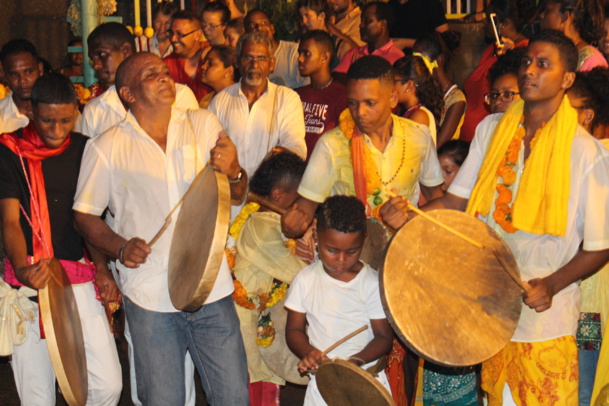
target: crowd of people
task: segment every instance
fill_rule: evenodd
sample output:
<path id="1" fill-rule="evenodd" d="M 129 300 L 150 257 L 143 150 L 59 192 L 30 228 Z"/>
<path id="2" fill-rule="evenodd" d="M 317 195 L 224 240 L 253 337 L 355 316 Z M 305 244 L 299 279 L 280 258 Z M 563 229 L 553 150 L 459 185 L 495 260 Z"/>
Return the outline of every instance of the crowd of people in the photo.
<path id="1" fill-rule="evenodd" d="M 527 0 L 482 0 L 490 43 L 461 89 L 450 77 L 452 55 L 459 50 L 459 33 L 451 31 L 439 0 L 394 0 L 357 3 L 353 0 L 297 0 L 293 12 L 299 28 L 298 42 L 279 39 L 270 15 L 257 8 L 242 14 L 232 1 L 209 1 L 199 14 L 164 0 L 153 7 L 153 38 L 135 37 L 123 23 L 105 22 L 71 47 L 87 42 L 89 59 L 99 81 L 82 96 L 68 77 L 82 76 L 83 56 L 70 50 L 66 66 L 52 73 L 32 42 L 16 38 L 2 45 L 0 56 L 6 96 L 0 100 L 0 225 L 6 257 L 0 288 L 0 300 L 17 309 L 7 318 L 27 322 L 0 325 L 10 330 L 11 365 L 22 405 L 55 405 L 55 375 L 35 300 L 51 278 L 49 258 L 59 259 L 72 284 L 85 339 L 89 405 L 117 405 L 122 390 L 121 367 L 106 315 L 117 302 L 124 308 L 133 404 L 139 405 L 195 405 L 194 370 L 198 371 L 209 405 L 277 405 L 286 378 L 267 363 L 262 351 L 282 340 L 300 361 L 290 367 L 306 375 L 336 356 L 373 371 L 398 405 L 413 404 L 419 375 L 425 405 L 478 405 L 482 398 L 490 405 L 589 405 L 609 394 L 609 344 L 602 342 L 609 309 L 609 180 L 609 15 L 600 0 L 544 0 L 531 15 L 523 15 Z M 514 255 L 524 285 L 523 308 L 513 337 L 499 353 L 478 366 L 448 367 L 421 360 L 395 336 L 383 307 L 378 272 L 360 259 L 370 218 L 381 223 L 391 235 L 413 218 L 410 203 L 424 210 L 454 209 L 476 216 L 501 236 Z M 214 283 L 199 311 L 176 310 L 169 294 L 168 266 L 175 220 L 152 246 L 152 240 L 184 195 L 206 164 L 228 178 L 231 206 L 228 242 Z M 305 397 L 305 405 L 325 405 L 312 373 Z M 369 329 L 326 354 L 325 348 L 363 324 Z M 287 313 L 285 326 L 270 319 L 274 308 Z M 266 199 L 276 210 L 248 200 L 248 191 Z"/>

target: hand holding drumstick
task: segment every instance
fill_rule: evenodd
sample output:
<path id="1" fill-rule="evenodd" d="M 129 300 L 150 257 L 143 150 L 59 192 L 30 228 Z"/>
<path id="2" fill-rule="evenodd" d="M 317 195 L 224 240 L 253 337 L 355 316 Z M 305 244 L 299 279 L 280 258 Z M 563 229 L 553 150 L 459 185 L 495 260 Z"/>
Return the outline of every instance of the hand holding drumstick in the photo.
<path id="1" fill-rule="evenodd" d="M 350 333 L 346 336 L 342 338 L 335 343 L 329 347 L 323 352 L 317 349 L 313 349 L 306 354 L 301 360 L 298 364 L 299 371 L 304 373 L 305 372 L 318 369 L 320 363 L 328 360 L 327 354 L 345 342 L 369 328 L 366 324 L 358 329 Z"/>

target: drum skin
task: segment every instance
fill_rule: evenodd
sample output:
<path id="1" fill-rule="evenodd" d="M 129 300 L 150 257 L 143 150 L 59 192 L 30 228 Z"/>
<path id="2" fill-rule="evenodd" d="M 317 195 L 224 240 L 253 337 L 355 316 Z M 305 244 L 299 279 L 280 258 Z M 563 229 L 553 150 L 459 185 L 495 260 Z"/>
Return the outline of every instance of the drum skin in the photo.
<path id="1" fill-rule="evenodd" d="M 354 364 L 344 360 L 334 359 L 322 363 L 319 367 L 315 374 L 316 382 L 321 395 L 329 406 L 395 406 L 395 403 L 389 391 L 384 387 L 382 383 L 369 373 Z"/>
<path id="2" fill-rule="evenodd" d="M 46 338 L 47 346 L 60 390 L 69 406 L 84 406 L 87 400 L 88 388 L 87 365 L 83 333 L 75 297 L 65 269 L 57 259 L 51 258 L 48 263 L 50 269 L 51 277 L 46 287 L 39 290 L 39 297 L 40 313 Z"/>
<path id="3" fill-rule="evenodd" d="M 168 270 L 169 290 L 171 301 L 176 309 L 193 312 L 201 307 L 209 295 L 214 285 L 224 254 L 224 249 L 228 233 L 228 226 L 230 218 L 230 187 L 226 175 L 216 171 L 210 166 L 206 166 L 196 177 L 186 193 L 181 207 L 172 238 L 170 250 Z"/>
<path id="4" fill-rule="evenodd" d="M 383 265 L 380 271 L 381 299 L 390 323 L 401 340 L 412 350 L 420 356 L 435 363 L 446 366 L 462 366 L 475 365 L 488 359 L 497 353 L 509 342 L 515 331 L 522 307 L 522 294 L 520 289 L 495 257 L 492 250 L 496 250 L 514 276 L 520 277 L 517 263 L 510 250 L 498 234 L 483 222 L 465 213 L 451 210 L 434 210 L 428 214 L 484 245 L 484 249 L 477 247 L 420 216 L 410 221 L 395 234 L 387 249 Z"/>

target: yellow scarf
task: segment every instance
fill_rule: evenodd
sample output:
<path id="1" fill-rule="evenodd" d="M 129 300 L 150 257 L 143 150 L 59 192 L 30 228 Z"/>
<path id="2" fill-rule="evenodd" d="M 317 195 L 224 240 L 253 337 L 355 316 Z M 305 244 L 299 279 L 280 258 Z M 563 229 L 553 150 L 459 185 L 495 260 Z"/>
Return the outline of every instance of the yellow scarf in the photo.
<path id="1" fill-rule="evenodd" d="M 568 200 L 570 189 L 570 161 L 571 147 L 577 125 L 577 112 L 573 109 L 565 96 L 558 110 L 540 132 L 534 148 L 526 162 L 526 166 L 512 207 L 513 217 L 512 223 L 517 229 L 536 234 L 548 234 L 556 236 L 565 236 L 568 211 Z M 520 99 L 511 105 L 500 120 L 495 130 L 479 173 L 477 182 L 469 199 L 466 211 L 473 215 L 480 213 L 483 217 L 489 214 L 498 180 L 497 171 L 520 122 L 523 113 L 524 101 Z"/>

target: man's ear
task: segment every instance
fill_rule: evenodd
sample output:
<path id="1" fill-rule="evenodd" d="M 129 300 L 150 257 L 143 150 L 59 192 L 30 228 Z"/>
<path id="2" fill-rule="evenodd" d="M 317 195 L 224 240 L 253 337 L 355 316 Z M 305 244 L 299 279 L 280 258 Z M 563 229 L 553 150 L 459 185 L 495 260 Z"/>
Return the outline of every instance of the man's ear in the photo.
<path id="1" fill-rule="evenodd" d="M 561 82 L 561 87 L 564 89 L 570 89 L 573 84 L 575 79 L 576 73 L 574 72 L 566 72 L 563 77 L 562 84 Z"/>
<path id="2" fill-rule="evenodd" d="M 130 88 L 127 86 L 122 86 L 118 91 L 119 95 L 122 100 L 128 104 L 132 104 L 135 100 L 135 98 L 132 93 Z"/>
<path id="3" fill-rule="evenodd" d="M 126 58 L 133 54 L 136 51 L 132 49 L 131 44 L 124 42 L 119 48 L 120 53 L 122 54 L 124 58 Z"/>
<path id="4" fill-rule="evenodd" d="M 44 64 L 41 62 L 38 63 L 39 74 L 42 76 L 44 73 Z"/>
<path id="5" fill-rule="evenodd" d="M 272 188 L 271 193 L 271 197 L 274 202 L 277 203 L 280 201 L 284 193 L 284 192 L 281 187 L 276 186 Z"/>
<path id="6" fill-rule="evenodd" d="M 391 109 L 394 109 L 398 104 L 399 100 L 398 93 L 397 89 L 393 88 L 391 91 L 390 100 Z"/>

